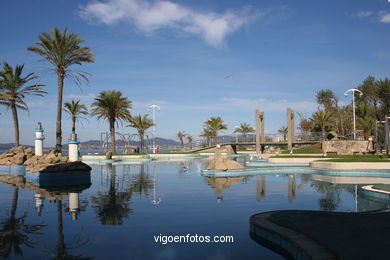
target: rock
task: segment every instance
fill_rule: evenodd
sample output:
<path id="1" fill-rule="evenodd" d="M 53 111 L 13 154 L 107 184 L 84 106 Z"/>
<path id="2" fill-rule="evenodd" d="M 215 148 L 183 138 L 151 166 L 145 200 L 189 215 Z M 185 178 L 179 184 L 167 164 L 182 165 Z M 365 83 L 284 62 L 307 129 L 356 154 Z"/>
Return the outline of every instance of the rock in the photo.
<path id="1" fill-rule="evenodd" d="M 37 164 L 39 160 L 39 156 L 33 155 L 35 156 L 33 156 L 25 161 L 24 164 L 24 165 L 28 166 L 26 165 L 35 165 Z"/>
<path id="2" fill-rule="evenodd" d="M 106 161 L 107 160 L 111 160 L 112 158 L 112 152 L 107 152 L 105 156 Z"/>
<path id="3" fill-rule="evenodd" d="M 17 146 L 12 148 L 11 147 L 10 152 L 16 153 L 15 154 L 19 153 L 23 153 L 24 155 L 24 150 L 26 149 L 22 146 Z"/>
<path id="4" fill-rule="evenodd" d="M 216 150 L 213 161 L 211 161 L 208 167 L 208 170 L 219 170 L 223 171 L 232 170 L 242 169 L 244 168 L 242 165 L 235 161 L 227 158 L 222 158 L 220 148 Z"/>
<path id="5" fill-rule="evenodd" d="M 26 159 L 27 156 L 23 153 L 20 153 L 16 154 L 13 158 L 13 164 L 18 165 L 24 165 L 22 164 L 26 161 L 27 157 Z"/>
<path id="6" fill-rule="evenodd" d="M 31 153 L 32 155 L 33 151 L 31 147 L 25 149 L 25 153 L 27 154 Z"/>
<path id="7" fill-rule="evenodd" d="M 13 152 L 7 152 L 3 153 L 0 157 L 0 159 L 11 157 L 12 157 L 16 154 Z"/>

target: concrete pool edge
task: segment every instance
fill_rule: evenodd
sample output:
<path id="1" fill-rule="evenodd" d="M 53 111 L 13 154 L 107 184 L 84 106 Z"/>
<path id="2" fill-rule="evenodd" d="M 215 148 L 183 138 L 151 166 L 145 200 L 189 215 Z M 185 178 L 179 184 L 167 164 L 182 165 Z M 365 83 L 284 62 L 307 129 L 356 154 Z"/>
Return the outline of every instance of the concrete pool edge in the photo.
<path id="1" fill-rule="evenodd" d="M 334 253 L 314 240 L 308 237 L 303 234 L 278 224 L 271 221 L 271 217 L 275 210 L 270 212 L 258 213 L 250 217 L 250 232 L 252 239 L 280 254 L 285 257 L 289 257 L 295 259 L 317 259 L 321 258 L 328 259 L 337 259 Z"/>
<path id="2" fill-rule="evenodd" d="M 267 247 L 267 243 L 274 243 L 274 248 L 269 248 L 284 256 L 287 252 L 291 259 L 388 259 L 388 242 L 386 230 L 389 230 L 390 226 L 388 219 L 390 214 L 390 210 L 385 210 L 362 212 L 333 212 L 309 210 L 280 210 L 255 214 L 250 217 L 250 232 L 255 241 Z M 296 254 L 303 251 L 307 253 L 310 257 L 295 257 L 292 253 Z M 307 239 L 315 244 L 321 248 L 319 249 L 310 246 L 310 250 L 305 250 L 308 246 Z M 274 236 L 266 237 L 269 230 Z M 325 255 L 327 251 L 331 256 Z"/>
<path id="3" fill-rule="evenodd" d="M 316 169 L 331 170 L 390 170 L 390 162 L 336 162 L 316 161 L 312 161 L 314 162 L 310 162 L 310 167 L 312 167 Z"/>

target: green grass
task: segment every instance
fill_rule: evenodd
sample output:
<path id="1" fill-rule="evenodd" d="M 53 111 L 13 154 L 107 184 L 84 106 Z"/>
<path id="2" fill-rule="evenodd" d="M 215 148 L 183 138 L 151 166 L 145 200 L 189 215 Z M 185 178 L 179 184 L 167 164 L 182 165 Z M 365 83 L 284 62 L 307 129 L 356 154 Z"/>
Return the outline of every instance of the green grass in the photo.
<path id="1" fill-rule="evenodd" d="M 390 163 L 390 160 L 388 159 L 382 158 L 384 159 L 378 158 L 369 158 L 371 157 L 366 158 L 362 157 L 363 158 L 350 158 L 332 159 L 326 160 L 326 162 L 383 162 Z"/>
<path id="2" fill-rule="evenodd" d="M 321 146 L 321 144 L 319 143 L 300 148 L 294 149 L 293 148 L 293 153 L 296 154 L 309 154 L 322 153 Z M 282 151 L 282 154 L 287 154 L 291 151 Z"/>
<path id="3" fill-rule="evenodd" d="M 373 188 L 376 189 L 382 190 L 390 192 L 390 185 L 388 184 L 377 184 L 373 185 Z"/>

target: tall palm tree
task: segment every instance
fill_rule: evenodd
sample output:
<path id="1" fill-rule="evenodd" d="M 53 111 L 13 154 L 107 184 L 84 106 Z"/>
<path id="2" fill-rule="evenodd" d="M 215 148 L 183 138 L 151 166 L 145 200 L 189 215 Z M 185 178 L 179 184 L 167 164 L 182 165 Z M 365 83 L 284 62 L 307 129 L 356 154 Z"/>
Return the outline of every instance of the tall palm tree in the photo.
<path id="1" fill-rule="evenodd" d="M 192 150 L 193 138 L 192 136 L 187 134 L 187 140 L 190 146 L 190 150 L 191 148 Z"/>
<path id="2" fill-rule="evenodd" d="M 278 131 L 279 133 L 283 135 L 283 140 L 286 141 L 286 139 L 288 131 L 288 127 L 284 126 L 283 126 L 279 128 Z"/>
<path id="3" fill-rule="evenodd" d="M 130 125 L 129 126 L 134 128 L 137 130 L 140 141 L 141 148 L 141 152 L 144 153 L 145 153 L 145 142 L 144 137 L 145 139 L 145 134 L 146 130 L 155 125 L 154 124 L 152 120 L 153 119 L 148 118 L 148 114 L 144 114 L 144 115 L 141 116 L 141 115 L 131 117 L 129 121 L 130 123 Z"/>
<path id="4" fill-rule="evenodd" d="M 227 126 L 221 118 L 222 117 L 212 117 L 203 123 L 205 128 L 209 128 L 212 133 L 212 138 L 214 141 L 215 144 L 217 141 L 218 136 L 218 132 L 222 130 L 227 130 Z"/>
<path id="5" fill-rule="evenodd" d="M 177 137 L 179 140 L 183 149 L 184 146 L 184 138 L 188 135 L 183 131 L 179 131 L 176 136 L 177 136 Z"/>
<path id="6" fill-rule="evenodd" d="M 122 92 L 113 90 L 103 91 L 95 98 L 95 100 L 92 105 L 91 116 L 97 116 L 98 119 L 104 119 L 109 122 L 109 126 L 111 138 L 111 149 L 112 153 L 116 152 L 115 127 L 118 123 L 122 123 L 122 121 L 128 121 L 131 117 L 129 109 L 132 107 L 132 102 L 127 99 L 129 98 L 122 96 Z"/>
<path id="7" fill-rule="evenodd" d="M 70 115 L 72 120 L 72 133 L 75 134 L 76 132 L 76 123 L 77 119 L 86 119 L 81 116 L 82 115 L 88 115 L 88 111 L 86 106 L 84 104 L 80 104 L 80 100 L 76 100 L 72 99 L 71 103 L 67 102 L 64 103 L 64 111 Z"/>
<path id="8" fill-rule="evenodd" d="M 333 126 L 333 117 L 332 113 L 329 112 L 324 110 L 319 110 L 315 112 L 310 119 L 313 123 L 313 124 L 321 129 L 322 137 L 322 141 L 326 140 L 325 139 L 325 133 L 326 129 Z"/>
<path id="9" fill-rule="evenodd" d="M 255 131 L 256 130 L 247 123 L 245 121 L 244 123 L 240 123 L 240 126 L 235 128 L 234 132 L 232 133 L 241 133 L 245 142 L 247 139 L 247 134 L 250 133 L 254 133 Z"/>
<path id="10" fill-rule="evenodd" d="M 27 95 L 32 95 L 41 96 L 47 92 L 42 90 L 42 85 L 35 84 L 24 86 L 29 83 L 29 82 L 38 78 L 34 73 L 27 74 L 26 76 L 22 76 L 24 65 L 16 65 L 15 68 L 11 67 L 8 63 L 4 63 L 1 71 L 0 72 L 0 89 L 1 97 L 0 104 L 6 106 L 11 109 L 13 117 L 15 136 L 15 145 L 18 146 L 20 145 L 19 140 L 19 128 L 18 113 L 17 109 L 25 110 L 28 111 L 28 107 L 26 102 L 24 100 Z"/>
<path id="11" fill-rule="evenodd" d="M 54 67 L 53 69 L 57 75 L 57 83 L 58 93 L 57 110 L 56 133 L 56 146 L 55 148 L 57 152 L 61 152 L 62 148 L 62 104 L 64 83 L 64 79 L 68 77 L 74 80 L 79 85 L 84 81 L 88 81 L 87 73 L 70 69 L 71 66 L 76 65 L 82 65 L 82 63 L 94 63 L 94 56 L 88 47 L 79 47 L 85 41 L 78 37 L 79 34 L 71 33 L 66 29 L 62 32 L 59 28 L 50 29 L 50 33 L 43 32 L 39 37 L 39 41 L 35 42 L 36 46 L 28 47 L 27 49 L 41 56 L 43 60 L 49 62 Z"/>

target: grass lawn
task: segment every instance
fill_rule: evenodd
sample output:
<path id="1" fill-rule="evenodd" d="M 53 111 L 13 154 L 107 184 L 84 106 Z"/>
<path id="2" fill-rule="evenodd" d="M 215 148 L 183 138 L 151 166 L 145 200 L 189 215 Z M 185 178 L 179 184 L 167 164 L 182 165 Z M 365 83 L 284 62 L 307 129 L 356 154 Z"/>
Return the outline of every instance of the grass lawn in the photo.
<path id="1" fill-rule="evenodd" d="M 169 154 L 167 155 L 172 154 L 199 154 L 196 152 L 168 152 L 164 153 L 156 153 L 159 154 Z M 130 153 L 128 154 L 113 154 L 113 156 L 117 156 L 132 155 L 149 155 L 147 154 L 140 154 L 134 153 Z M 91 155 L 86 155 L 89 156 L 105 156 L 105 154 L 89 154 Z"/>
<path id="2" fill-rule="evenodd" d="M 321 144 L 319 143 L 300 148 L 294 149 L 293 148 L 293 153 L 298 154 L 309 154 L 318 153 L 322 153 L 321 146 Z M 287 154 L 291 151 L 282 151 L 282 154 Z"/>
<path id="3" fill-rule="evenodd" d="M 381 155 L 330 155 L 325 158 L 332 158 L 325 161 L 329 162 L 390 162 L 390 157 L 385 155 L 379 156 Z M 298 155 L 296 156 L 292 155 L 288 155 L 286 156 L 273 156 L 270 158 L 323 158 L 320 156 L 312 156 Z"/>
<path id="4" fill-rule="evenodd" d="M 376 189 L 382 190 L 390 192 L 390 185 L 388 184 L 377 184 L 373 185 L 373 188 Z"/>

